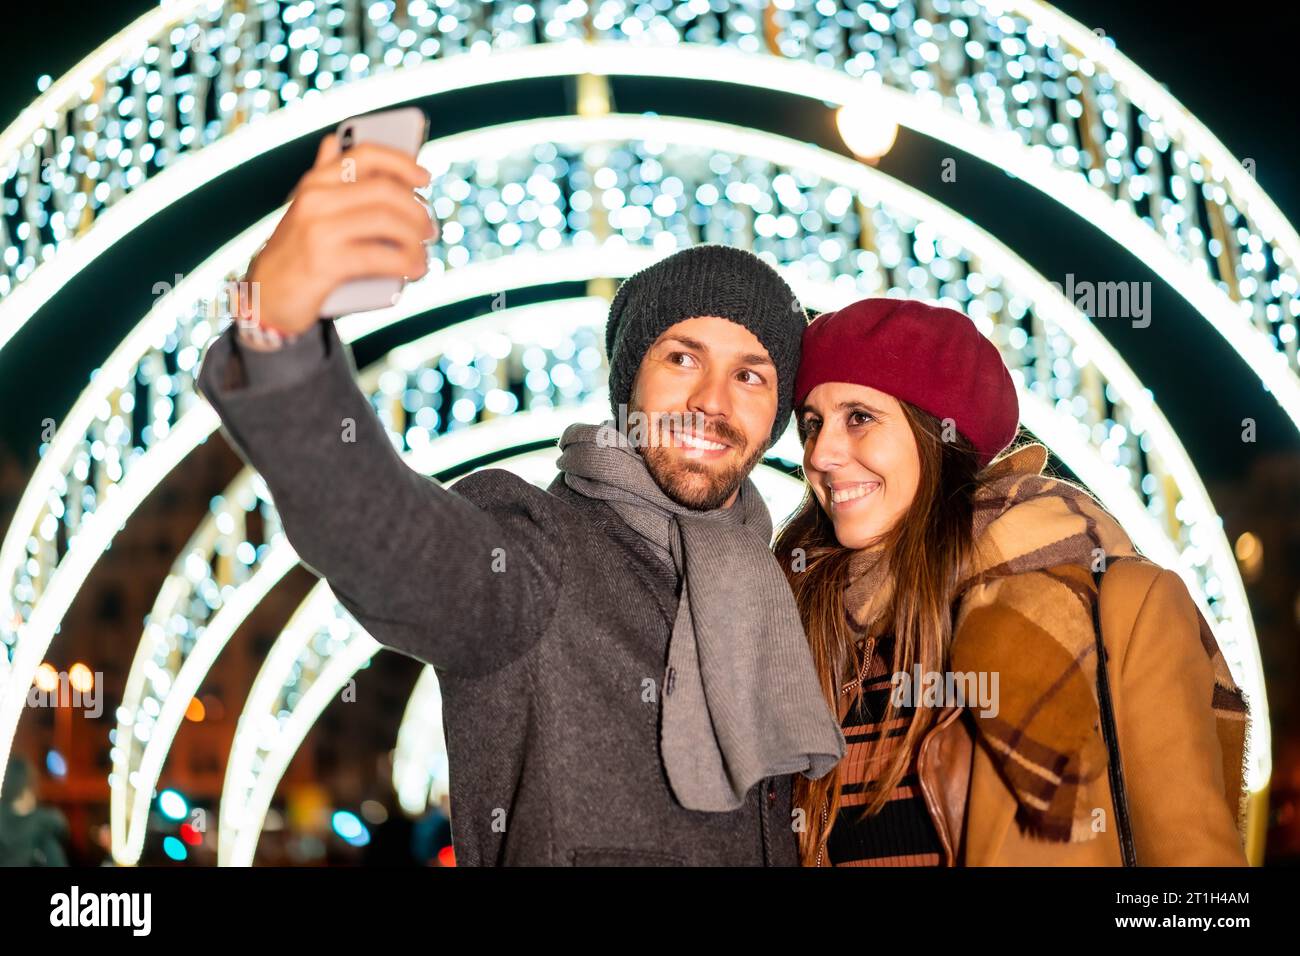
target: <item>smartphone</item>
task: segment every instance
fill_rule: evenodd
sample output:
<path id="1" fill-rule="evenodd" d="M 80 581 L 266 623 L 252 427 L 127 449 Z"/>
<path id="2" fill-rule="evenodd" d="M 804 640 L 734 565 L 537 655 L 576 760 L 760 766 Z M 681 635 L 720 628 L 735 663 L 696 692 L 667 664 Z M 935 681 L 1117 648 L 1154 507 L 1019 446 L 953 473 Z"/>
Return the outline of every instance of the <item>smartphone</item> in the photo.
<path id="1" fill-rule="evenodd" d="M 424 111 L 414 106 L 353 117 L 341 123 L 336 130 L 345 158 L 348 149 L 362 143 L 376 143 L 406 152 L 414 158 L 427 138 L 428 119 Z M 321 307 L 321 317 L 326 318 L 389 307 L 397 303 L 405 283 L 401 278 L 379 276 L 354 279 L 334 288 Z"/>

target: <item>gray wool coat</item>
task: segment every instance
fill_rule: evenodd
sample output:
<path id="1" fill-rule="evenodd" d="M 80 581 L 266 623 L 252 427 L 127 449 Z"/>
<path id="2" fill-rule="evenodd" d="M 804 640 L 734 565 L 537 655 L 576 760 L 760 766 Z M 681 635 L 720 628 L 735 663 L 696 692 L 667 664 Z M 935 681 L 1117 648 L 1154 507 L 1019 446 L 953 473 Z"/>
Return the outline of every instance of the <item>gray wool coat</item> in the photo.
<path id="1" fill-rule="evenodd" d="M 674 801 L 659 754 L 659 699 L 679 587 L 676 576 L 607 505 L 572 492 L 559 475 L 545 491 L 501 468 L 484 469 L 446 489 L 404 464 L 356 381 L 352 353 L 327 320 L 275 353 L 242 348 L 231 324 L 206 349 L 197 382 L 236 451 L 261 474 L 276 504 L 288 539 L 306 566 L 328 582 L 338 599 L 379 643 L 434 666 L 441 685 L 449 763 L 454 851 L 458 865 L 798 865 L 789 776 L 772 777 L 751 788 L 742 807 L 726 814 L 687 810 Z"/>

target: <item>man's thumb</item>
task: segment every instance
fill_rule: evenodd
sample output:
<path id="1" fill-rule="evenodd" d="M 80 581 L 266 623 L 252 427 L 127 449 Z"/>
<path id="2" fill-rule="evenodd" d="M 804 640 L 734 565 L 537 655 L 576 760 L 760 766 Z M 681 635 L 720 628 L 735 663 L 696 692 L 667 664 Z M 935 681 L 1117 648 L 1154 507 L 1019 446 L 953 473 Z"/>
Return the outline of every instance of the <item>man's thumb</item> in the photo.
<path id="1" fill-rule="evenodd" d="M 335 159 L 340 155 L 341 151 L 337 135 L 332 132 L 321 138 L 314 166 L 319 167 Z"/>

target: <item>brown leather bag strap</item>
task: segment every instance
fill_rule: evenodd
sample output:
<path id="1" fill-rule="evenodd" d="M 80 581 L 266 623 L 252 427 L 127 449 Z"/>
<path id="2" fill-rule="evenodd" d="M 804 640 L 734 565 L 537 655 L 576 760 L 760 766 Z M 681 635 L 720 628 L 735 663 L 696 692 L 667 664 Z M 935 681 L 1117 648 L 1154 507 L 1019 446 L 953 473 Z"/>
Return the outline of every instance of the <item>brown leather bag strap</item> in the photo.
<path id="1" fill-rule="evenodd" d="M 1109 778 L 1124 867 L 1137 866 L 1135 849 L 1132 834 L 1117 731 L 1108 677 L 1108 654 L 1103 640 L 1100 615 L 1101 593 L 1104 571 L 1093 571 L 1096 592 L 1093 599 L 1093 613 L 1095 637 L 1097 646 L 1097 680 L 1102 728 L 1108 751 L 1108 766 Z M 1109 556 L 1104 556 L 1105 566 L 1112 560 Z"/>

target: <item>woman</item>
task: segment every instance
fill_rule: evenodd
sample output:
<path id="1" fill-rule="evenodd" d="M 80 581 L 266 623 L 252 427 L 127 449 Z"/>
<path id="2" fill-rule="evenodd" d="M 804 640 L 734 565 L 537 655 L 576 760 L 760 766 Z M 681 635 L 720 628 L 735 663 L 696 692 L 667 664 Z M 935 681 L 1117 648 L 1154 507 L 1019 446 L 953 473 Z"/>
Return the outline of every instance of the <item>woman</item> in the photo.
<path id="1" fill-rule="evenodd" d="M 1240 834 L 1246 704 L 1180 577 L 1138 557 L 1126 533 L 1081 487 L 1042 476 L 1047 450 L 1037 443 L 1009 450 L 1019 420 L 1015 389 L 995 347 L 961 313 L 909 300 L 872 297 L 819 317 L 806 328 L 794 404 L 809 494 L 774 546 L 797 599 L 825 696 L 840 716 L 849 750 L 834 772 L 816 780 L 796 777 L 795 807 L 802 812 L 801 855 L 805 865 L 1120 865 L 1122 857 L 1101 722 L 1094 619 L 1097 571 L 1106 572 L 1099 612 L 1136 860 L 1141 865 L 1246 865 Z"/>

